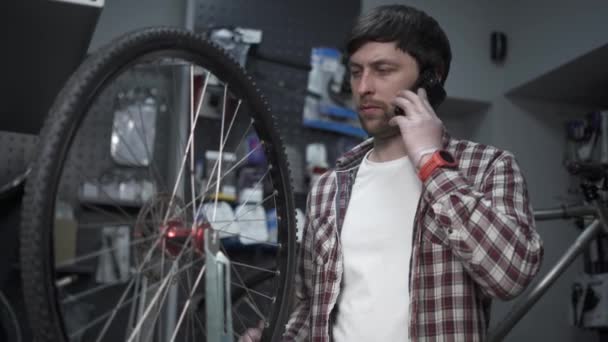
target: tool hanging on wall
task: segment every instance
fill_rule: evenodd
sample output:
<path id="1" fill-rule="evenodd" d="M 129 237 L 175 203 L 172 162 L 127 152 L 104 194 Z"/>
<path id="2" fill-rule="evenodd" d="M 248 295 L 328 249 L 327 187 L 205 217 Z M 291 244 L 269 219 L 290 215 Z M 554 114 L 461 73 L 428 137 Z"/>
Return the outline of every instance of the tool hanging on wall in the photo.
<path id="1" fill-rule="evenodd" d="M 594 155 L 600 135 L 602 121 L 602 117 L 599 112 L 591 112 L 583 119 L 569 120 L 566 124 L 566 128 L 568 147 L 568 154 L 566 157 L 567 160 L 580 161 L 588 161 L 592 159 Z"/>

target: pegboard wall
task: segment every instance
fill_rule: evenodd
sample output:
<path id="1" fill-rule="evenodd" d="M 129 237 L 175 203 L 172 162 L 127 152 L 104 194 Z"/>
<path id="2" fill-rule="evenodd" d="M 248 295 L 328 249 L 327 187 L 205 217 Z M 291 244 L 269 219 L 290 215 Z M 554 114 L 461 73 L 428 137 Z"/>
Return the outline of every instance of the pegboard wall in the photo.
<path id="1" fill-rule="evenodd" d="M 202 34 L 216 27 L 239 27 L 262 30 L 262 41 L 249 55 L 247 65 L 247 69 L 268 99 L 272 110 L 278 120 L 284 138 L 289 151 L 290 164 L 304 166 L 305 150 L 307 143 L 324 142 L 328 149 L 328 161 L 331 166 L 341 153 L 362 140 L 343 135 L 302 126 L 302 114 L 307 85 L 311 51 L 313 47 L 325 46 L 342 49 L 348 37 L 352 24 L 360 12 L 360 1 L 344 0 L 324 1 L 320 0 L 304 1 L 290 0 L 286 1 L 272 0 L 255 1 L 243 0 L 197 0 L 194 16 L 194 30 Z M 303 170 L 292 169 L 296 192 L 306 191 L 300 186 Z"/>

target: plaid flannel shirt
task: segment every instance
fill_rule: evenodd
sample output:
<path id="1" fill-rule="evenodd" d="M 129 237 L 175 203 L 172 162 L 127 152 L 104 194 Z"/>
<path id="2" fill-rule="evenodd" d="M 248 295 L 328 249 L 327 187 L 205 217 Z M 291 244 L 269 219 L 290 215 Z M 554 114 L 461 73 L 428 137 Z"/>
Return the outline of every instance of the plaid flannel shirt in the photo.
<path id="1" fill-rule="evenodd" d="M 415 218 L 409 276 L 410 302 L 409 341 L 484 341 L 489 323 L 490 304 L 492 298 L 508 300 L 521 293 L 540 269 L 543 253 L 542 241 L 534 228 L 534 221 L 525 181 L 512 153 L 489 146 L 450 138 L 446 132 L 443 138 L 444 149 L 452 153 L 459 163 L 456 169 L 441 168 L 436 170 L 425 182 Z M 296 279 L 296 294 L 298 302 L 290 318 L 283 336 L 283 341 L 330 341 L 337 300 L 341 287 L 343 268 L 340 234 L 356 173 L 363 157 L 373 146 L 371 139 L 359 145 L 339 159 L 334 170 L 323 175 L 316 183 L 308 196 L 306 220 Z"/>

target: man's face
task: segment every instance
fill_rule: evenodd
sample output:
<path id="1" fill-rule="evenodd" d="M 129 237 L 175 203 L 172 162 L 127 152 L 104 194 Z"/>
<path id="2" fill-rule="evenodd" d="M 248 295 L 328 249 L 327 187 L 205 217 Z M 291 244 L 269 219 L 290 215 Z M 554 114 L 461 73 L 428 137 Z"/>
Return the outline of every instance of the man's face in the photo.
<path id="1" fill-rule="evenodd" d="M 399 91 L 412 88 L 418 78 L 419 70 L 416 60 L 406 52 L 399 50 L 394 42 L 367 42 L 351 56 L 349 64 L 351 73 L 350 79 L 353 96 L 362 126 L 372 136 L 378 138 L 387 138 L 399 134 L 398 127 L 392 127 L 388 123 L 391 117 L 388 113 L 392 113 L 394 109 L 392 102 Z"/>

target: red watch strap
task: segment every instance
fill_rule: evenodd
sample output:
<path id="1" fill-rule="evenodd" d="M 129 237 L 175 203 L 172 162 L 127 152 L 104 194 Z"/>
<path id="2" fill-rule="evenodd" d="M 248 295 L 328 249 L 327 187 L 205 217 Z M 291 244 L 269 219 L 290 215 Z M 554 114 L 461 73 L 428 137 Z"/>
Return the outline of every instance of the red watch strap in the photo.
<path id="1" fill-rule="evenodd" d="M 431 158 L 424 164 L 423 164 L 418 173 L 418 175 L 422 182 L 424 182 L 428 179 L 435 169 L 441 167 L 448 166 L 452 167 L 457 165 L 454 161 L 451 162 L 444 159 L 441 155 L 441 151 L 437 151 L 432 154 Z"/>

